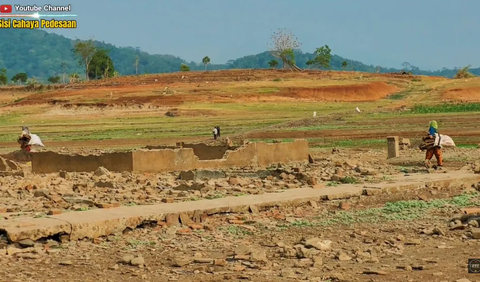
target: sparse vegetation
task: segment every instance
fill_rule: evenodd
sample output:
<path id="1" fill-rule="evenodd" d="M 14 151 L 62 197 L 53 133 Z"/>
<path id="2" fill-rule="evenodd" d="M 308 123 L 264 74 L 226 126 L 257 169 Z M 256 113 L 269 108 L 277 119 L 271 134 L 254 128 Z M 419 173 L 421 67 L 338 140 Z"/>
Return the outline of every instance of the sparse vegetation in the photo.
<path id="1" fill-rule="evenodd" d="M 115 69 L 112 61 L 109 55 L 110 50 L 100 49 L 96 49 L 94 54 L 91 60 L 88 73 L 88 79 L 99 79 L 106 78 L 114 76 Z"/>
<path id="2" fill-rule="evenodd" d="M 85 74 L 87 81 L 89 78 L 90 64 L 93 58 L 96 53 L 96 49 L 92 38 L 91 40 L 76 43 L 72 51 L 77 56 L 79 65 L 84 66 L 85 70 Z"/>
<path id="3" fill-rule="evenodd" d="M 311 60 L 307 61 L 307 65 L 311 66 L 315 66 L 322 69 L 326 69 L 330 68 L 330 63 L 332 55 L 331 54 L 331 50 L 328 45 L 326 45 L 319 48 L 318 47 L 314 53 L 315 57 L 313 60 Z M 342 66 L 343 68 L 343 64 L 342 62 Z"/>
<path id="4" fill-rule="evenodd" d="M 28 75 L 25 73 L 18 73 L 14 75 L 11 80 L 12 80 L 12 82 L 20 84 L 22 83 L 26 83 L 28 79 Z"/>
<path id="5" fill-rule="evenodd" d="M 271 54 L 282 61 L 282 68 L 284 69 L 288 68 L 293 69 L 299 69 L 295 64 L 295 57 L 294 50 L 300 47 L 301 45 L 298 40 L 298 38 L 294 36 L 294 34 L 289 31 L 285 29 L 280 29 L 272 35 L 272 41 Z"/>
<path id="6" fill-rule="evenodd" d="M 455 74 L 454 79 L 463 79 L 475 77 L 477 76 L 475 75 L 470 72 L 469 71 L 470 65 L 467 66 L 458 70 L 459 71 Z"/>
<path id="7" fill-rule="evenodd" d="M 207 65 L 210 64 L 210 58 L 207 56 L 206 56 L 202 59 L 202 62 L 205 66 L 205 71 L 207 71 Z"/>
<path id="8" fill-rule="evenodd" d="M 276 60 L 271 60 L 270 62 L 269 60 L 269 64 L 268 62 L 270 68 L 273 69 L 275 69 L 278 65 L 278 61 Z"/>
<path id="9" fill-rule="evenodd" d="M 466 103 L 464 104 L 450 104 L 428 105 L 414 105 L 414 106 L 412 110 L 413 113 L 421 114 L 440 113 L 444 113 L 467 112 L 480 112 L 480 103 Z"/>
<path id="10" fill-rule="evenodd" d="M 53 76 L 55 77 L 51 77 L 48 79 L 48 83 L 49 82 L 53 84 L 56 84 L 60 82 L 61 80 L 62 79 L 58 76 Z"/>
<path id="11" fill-rule="evenodd" d="M 189 66 L 185 64 L 181 64 L 180 67 L 180 71 L 185 72 L 186 72 L 190 71 L 190 67 Z"/>
<path id="12" fill-rule="evenodd" d="M 0 71 L 0 85 L 6 85 L 8 82 L 7 74 L 7 70 L 5 68 L 1 68 Z"/>

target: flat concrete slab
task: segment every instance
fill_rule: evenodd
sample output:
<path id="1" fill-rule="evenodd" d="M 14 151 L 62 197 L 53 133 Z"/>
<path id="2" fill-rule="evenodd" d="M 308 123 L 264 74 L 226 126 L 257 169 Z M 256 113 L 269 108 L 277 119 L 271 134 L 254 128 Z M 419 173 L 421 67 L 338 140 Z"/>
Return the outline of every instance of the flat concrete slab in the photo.
<path id="1" fill-rule="evenodd" d="M 378 193 L 420 189 L 437 186 L 441 187 L 462 186 L 469 187 L 480 182 L 480 174 L 458 171 L 449 173 L 418 174 L 409 176 L 399 175 L 392 177 L 391 181 L 377 184 L 357 185 L 346 184 L 333 187 L 292 189 L 279 193 L 271 193 L 260 195 L 253 195 L 187 202 L 135 206 L 75 212 L 71 212 L 42 218 L 25 218 L 0 221 L 0 230 L 6 232 L 10 241 L 14 242 L 24 239 L 30 239 L 34 240 L 58 234 L 70 234 L 70 240 L 76 240 L 84 238 L 94 238 L 120 232 L 127 228 L 134 228 L 146 221 L 163 221 L 168 214 L 175 214 L 186 213 L 191 218 L 195 212 L 211 214 L 231 212 L 235 213 L 248 211 L 251 205 L 261 210 L 276 206 L 298 206 L 313 201 L 331 200 Z"/>

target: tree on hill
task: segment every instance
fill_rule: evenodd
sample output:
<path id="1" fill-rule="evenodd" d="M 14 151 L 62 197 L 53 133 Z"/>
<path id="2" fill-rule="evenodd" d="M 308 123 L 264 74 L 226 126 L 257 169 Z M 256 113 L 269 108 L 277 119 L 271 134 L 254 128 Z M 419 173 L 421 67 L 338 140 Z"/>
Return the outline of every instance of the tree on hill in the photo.
<path id="1" fill-rule="evenodd" d="M 68 66 L 66 62 L 62 62 L 61 64 L 62 76 L 62 83 L 65 83 L 66 81 L 66 69 Z"/>
<path id="2" fill-rule="evenodd" d="M 89 69 L 88 76 L 89 79 L 99 79 L 104 78 L 113 77 L 115 71 L 113 63 L 109 55 L 110 50 L 102 49 L 97 49 L 95 53 L 92 57 Z"/>
<path id="3" fill-rule="evenodd" d="M 269 66 L 271 69 L 275 69 L 278 65 L 278 61 L 276 60 L 272 60 L 268 62 Z"/>
<path id="4" fill-rule="evenodd" d="M 469 65 L 465 67 L 458 70 L 458 71 L 454 77 L 454 79 L 462 79 L 476 77 L 475 75 L 470 72 L 469 71 L 470 65 Z"/>
<path id="5" fill-rule="evenodd" d="M 28 75 L 25 73 L 18 73 L 14 75 L 11 80 L 15 83 L 21 84 L 22 83 L 26 83 L 28 79 Z"/>
<path id="6" fill-rule="evenodd" d="M 278 31 L 273 33 L 272 38 L 272 45 L 270 52 L 274 57 L 282 60 L 282 68 L 284 69 L 288 68 L 296 70 L 299 70 L 295 63 L 295 57 L 294 50 L 299 48 L 301 44 L 299 42 L 297 38 L 290 32 L 285 29 L 279 29 Z"/>
<path id="7" fill-rule="evenodd" d="M 409 62 L 406 62 L 402 63 L 403 70 L 406 71 L 410 70 L 412 67 L 412 66 Z"/>
<path id="8" fill-rule="evenodd" d="M 189 66 L 185 64 L 181 64 L 180 67 L 180 71 L 185 72 L 190 71 L 190 67 Z"/>
<path id="9" fill-rule="evenodd" d="M 205 71 L 207 71 L 207 66 L 210 62 L 210 58 L 207 56 L 205 56 L 202 60 L 202 62 L 205 66 Z"/>
<path id="10" fill-rule="evenodd" d="M 5 68 L 1 68 L 3 69 L 0 69 L 0 85 L 6 85 L 8 82 L 7 74 L 7 70 Z"/>
<path id="11" fill-rule="evenodd" d="M 346 69 L 348 65 L 347 61 L 343 61 L 342 64 L 342 70 L 346 70 Z"/>
<path id="12" fill-rule="evenodd" d="M 330 62 L 332 57 L 331 52 L 331 50 L 328 45 L 326 45 L 319 48 L 318 47 L 314 53 L 315 57 L 313 60 L 311 60 L 307 61 L 307 65 L 312 65 L 321 68 L 325 69 L 330 68 Z"/>
<path id="13" fill-rule="evenodd" d="M 135 49 L 136 53 L 135 58 L 135 74 L 138 75 L 138 67 L 140 58 L 139 54 L 140 56 L 140 47 L 136 47 Z"/>
<path id="14" fill-rule="evenodd" d="M 90 64 L 96 52 L 96 49 L 92 38 L 91 40 L 76 43 L 73 49 L 73 53 L 77 56 L 79 65 L 84 66 L 85 70 L 86 80 L 88 80 L 89 76 Z"/>
<path id="15" fill-rule="evenodd" d="M 51 84 L 56 84 L 60 82 L 61 81 L 61 77 L 59 76 L 53 76 L 49 78 L 48 77 L 48 82 L 53 83 Z"/>
<path id="16" fill-rule="evenodd" d="M 78 82 L 80 80 L 80 76 L 76 73 L 73 73 L 69 75 L 69 82 L 72 83 Z"/>

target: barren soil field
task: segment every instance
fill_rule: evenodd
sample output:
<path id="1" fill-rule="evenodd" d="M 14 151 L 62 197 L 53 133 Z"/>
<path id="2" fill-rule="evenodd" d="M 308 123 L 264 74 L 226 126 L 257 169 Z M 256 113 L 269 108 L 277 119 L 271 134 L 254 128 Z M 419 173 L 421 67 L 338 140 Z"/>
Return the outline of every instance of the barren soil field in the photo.
<path id="1" fill-rule="evenodd" d="M 211 131 L 214 126 L 222 127 L 222 137 L 269 141 L 276 139 L 308 138 L 314 148 L 345 146 L 379 148 L 384 147 L 386 135 L 396 135 L 417 140 L 424 132 L 429 120 L 435 119 L 439 122 L 441 132 L 452 136 L 459 146 L 477 146 L 479 132 L 470 122 L 477 120 L 480 106 L 475 103 L 476 87 L 480 87 L 480 78 L 454 80 L 445 78 L 402 75 L 307 71 L 299 73 L 277 70 L 231 70 L 227 71 L 195 72 L 122 77 L 106 80 L 38 88 L 28 90 L 21 87 L 0 87 L 0 100 L 3 104 L 0 110 L 0 146 L 2 151 L 7 152 L 16 148 L 15 138 L 21 125 L 28 125 L 34 133 L 39 134 L 49 149 L 66 147 L 120 149 L 136 148 L 146 145 L 171 144 L 181 141 L 193 142 L 211 140 Z"/>

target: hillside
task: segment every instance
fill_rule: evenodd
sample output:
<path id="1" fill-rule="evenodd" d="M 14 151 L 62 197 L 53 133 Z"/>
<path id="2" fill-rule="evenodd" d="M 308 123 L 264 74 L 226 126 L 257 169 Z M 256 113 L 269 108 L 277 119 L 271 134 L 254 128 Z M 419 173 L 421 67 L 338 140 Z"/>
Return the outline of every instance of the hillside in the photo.
<path id="1" fill-rule="evenodd" d="M 83 74 L 83 70 L 77 63 L 71 50 L 76 41 L 51 33 L 40 30 L 20 30 L 2 29 L 1 33 L 0 50 L 0 68 L 6 68 L 9 79 L 16 73 L 25 72 L 31 77 L 35 77 L 44 81 L 51 76 L 60 75 L 62 62 L 67 63 L 66 72 Z M 187 62 L 179 57 L 171 55 L 154 55 L 143 52 L 139 52 L 139 74 L 177 72 L 181 64 L 188 64 L 192 70 L 203 70 L 204 66 L 199 63 Z M 110 54 L 117 70 L 122 75 L 130 75 L 135 74 L 135 57 L 137 53 L 136 49 L 132 47 L 118 47 L 103 42 L 95 41 L 98 47 L 112 50 Z M 268 61 L 274 59 L 268 51 L 259 54 L 247 56 L 230 61 L 226 64 L 209 65 L 208 70 L 231 69 L 255 69 L 268 68 Z M 366 72 L 377 72 L 376 66 L 366 64 L 334 55 L 331 62 L 332 70 L 341 70 L 344 59 L 348 62 L 347 70 L 352 70 Z M 440 71 L 424 71 L 413 66 L 411 71 L 415 74 L 451 77 L 456 73 L 456 69 L 444 69 Z M 313 58 L 313 54 L 296 51 L 296 64 L 301 68 L 307 68 L 306 62 Z M 400 71 L 399 69 L 389 68 L 380 68 L 380 73 Z M 480 75 L 480 68 L 470 70 L 473 74 Z"/>

